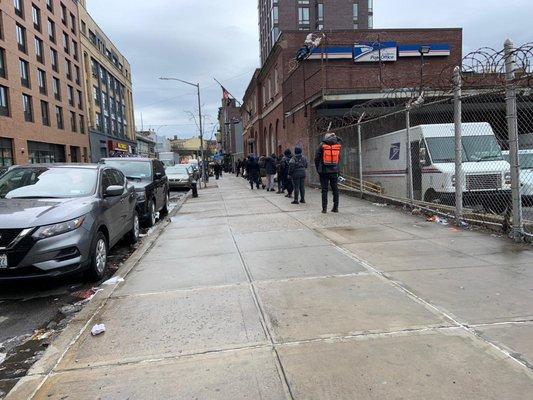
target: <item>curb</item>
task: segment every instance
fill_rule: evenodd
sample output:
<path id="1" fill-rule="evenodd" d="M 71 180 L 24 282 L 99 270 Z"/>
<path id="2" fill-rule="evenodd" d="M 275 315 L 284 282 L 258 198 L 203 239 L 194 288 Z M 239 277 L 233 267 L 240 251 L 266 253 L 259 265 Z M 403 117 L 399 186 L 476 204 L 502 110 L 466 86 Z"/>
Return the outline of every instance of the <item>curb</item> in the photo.
<path id="1" fill-rule="evenodd" d="M 109 286 L 103 286 L 83 308 L 80 312 L 73 317 L 63 331 L 54 339 L 41 358 L 31 367 L 26 376 L 22 377 L 4 399 L 6 400 L 14 400 L 31 399 L 41 387 L 72 346 L 83 334 L 100 311 L 106 304 L 121 283 Z M 190 189 L 185 196 L 180 200 L 166 218 L 156 226 L 151 236 L 138 247 L 115 273 L 114 277 L 126 278 L 130 272 L 134 269 L 153 246 L 171 223 L 171 218 L 177 214 L 185 202 L 191 198 L 192 192 Z"/>

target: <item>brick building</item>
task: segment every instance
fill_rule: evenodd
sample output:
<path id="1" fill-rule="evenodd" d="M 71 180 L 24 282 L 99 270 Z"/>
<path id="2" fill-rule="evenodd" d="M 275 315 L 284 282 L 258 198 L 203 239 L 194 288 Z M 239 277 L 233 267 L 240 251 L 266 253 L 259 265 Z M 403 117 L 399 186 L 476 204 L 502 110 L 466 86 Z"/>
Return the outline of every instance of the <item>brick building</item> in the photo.
<path id="1" fill-rule="evenodd" d="M 131 68 L 128 61 L 121 53 L 87 12 L 85 5 L 85 0 L 79 0 L 79 12 L 81 47 L 83 55 L 83 71 L 85 87 L 87 108 L 87 117 L 91 144 L 92 162 L 98 162 L 100 158 L 123 154 L 136 154 L 136 140 L 133 104 Z"/>
<path id="2" fill-rule="evenodd" d="M 316 31 L 369 29 L 373 28 L 373 0 L 258 0 L 261 62 L 263 65 L 282 31 Z"/>
<path id="3" fill-rule="evenodd" d="M 89 141 L 85 121 L 85 109 L 81 70 L 81 56 L 78 23 L 78 9 L 76 1 L 42 0 L 0 1 L 0 165 L 5 165 L 44 162 L 89 161 Z"/>
<path id="4" fill-rule="evenodd" d="M 229 155 L 234 159 L 242 158 L 244 150 L 243 146 L 242 127 L 241 112 L 236 100 L 232 98 L 224 98 L 222 101 L 222 105 L 219 109 L 218 118 L 220 128 L 217 139 L 223 154 Z"/>
<path id="5" fill-rule="evenodd" d="M 387 98 L 392 90 L 439 86 L 446 73 L 451 73 L 452 67 L 460 64 L 462 55 L 462 29 L 388 29 L 382 30 L 337 31 L 328 33 L 322 47 L 316 50 L 312 56 L 292 71 L 289 64 L 305 39 L 306 32 L 294 31 L 284 31 L 277 41 L 261 69 L 256 70 L 244 95 L 242 113 L 244 129 L 245 153 L 265 154 L 273 152 L 280 153 L 287 147 L 301 146 L 306 154 L 312 154 L 309 139 L 316 116 L 343 115 L 355 105 L 374 99 Z M 419 49 L 424 45 L 429 47 L 429 52 L 422 58 Z"/>

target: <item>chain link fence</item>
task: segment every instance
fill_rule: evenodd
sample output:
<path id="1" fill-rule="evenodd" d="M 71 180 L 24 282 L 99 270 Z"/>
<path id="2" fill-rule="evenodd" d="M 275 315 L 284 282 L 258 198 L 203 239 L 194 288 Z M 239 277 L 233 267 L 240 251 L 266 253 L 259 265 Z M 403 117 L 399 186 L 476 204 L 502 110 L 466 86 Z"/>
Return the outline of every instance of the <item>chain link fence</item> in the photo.
<path id="1" fill-rule="evenodd" d="M 424 99 L 426 90 L 419 89 L 403 107 L 383 115 L 376 115 L 363 106 L 351 120 L 358 118 L 358 122 L 334 127 L 325 127 L 324 121 L 320 122 L 322 129 L 317 129 L 312 139 L 313 147 L 317 147 L 325 131 L 332 129 L 343 142 L 343 159 L 342 172 L 345 179 L 341 186 L 348 191 L 410 205 L 414 209 L 423 210 L 432 215 L 444 217 L 461 225 L 466 223 L 498 228 L 510 233 L 517 241 L 526 237 L 533 238 L 533 80 L 529 79 L 531 71 L 531 46 L 526 46 L 528 52 L 524 57 L 524 47 L 518 51 L 506 42 L 506 51 L 491 54 L 491 62 L 465 69 L 456 68 L 448 91 L 437 98 Z M 487 80 L 491 83 L 488 88 L 482 85 L 462 91 L 463 85 Z"/>

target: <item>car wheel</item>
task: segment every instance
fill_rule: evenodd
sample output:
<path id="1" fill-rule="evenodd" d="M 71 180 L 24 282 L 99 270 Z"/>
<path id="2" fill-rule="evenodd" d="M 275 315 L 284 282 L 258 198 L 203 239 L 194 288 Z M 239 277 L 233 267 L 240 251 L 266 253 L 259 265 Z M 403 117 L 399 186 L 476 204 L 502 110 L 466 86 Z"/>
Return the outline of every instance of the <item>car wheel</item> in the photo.
<path id="1" fill-rule="evenodd" d="M 96 281 L 103 278 L 107 269 L 108 244 L 105 236 L 100 230 L 96 236 L 91 250 L 90 261 L 90 265 L 88 270 L 86 274 L 87 278 L 92 281 Z"/>
<path id="2" fill-rule="evenodd" d="M 153 227 L 156 223 L 156 219 L 157 213 L 155 203 L 153 200 L 150 200 L 148 204 L 148 211 L 149 209 L 148 219 L 147 221 L 148 227 Z"/>
<path id="3" fill-rule="evenodd" d="M 138 242 L 139 241 L 140 233 L 140 225 L 138 213 L 134 210 L 132 229 L 128 232 L 127 236 L 127 240 L 130 244 L 134 244 Z"/>
<path id="4" fill-rule="evenodd" d="M 170 199 L 169 194 L 170 193 L 166 192 L 165 197 L 165 202 L 163 207 L 161 211 L 161 212 L 163 215 L 167 215 L 169 211 L 169 207 Z"/>

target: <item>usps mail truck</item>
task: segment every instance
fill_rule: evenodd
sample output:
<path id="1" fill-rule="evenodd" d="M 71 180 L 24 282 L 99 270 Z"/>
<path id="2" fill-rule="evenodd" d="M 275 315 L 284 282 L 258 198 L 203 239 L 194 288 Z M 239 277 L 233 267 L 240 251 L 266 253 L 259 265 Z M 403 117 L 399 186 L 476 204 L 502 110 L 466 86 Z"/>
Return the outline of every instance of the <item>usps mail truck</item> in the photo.
<path id="1" fill-rule="evenodd" d="M 429 202 L 437 202 L 451 205 L 455 203 L 455 135 L 454 124 L 421 125 L 410 128 L 410 144 L 407 143 L 407 130 L 402 130 L 364 140 L 362 146 L 363 175 L 364 179 L 380 185 L 385 196 L 400 198 L 408 198 L 408 161 L 407 150 L 411 152 L 414 199 Z M 465 205 L 479 205 L 490 211 L 503 212 L 509 203 L 511 186 L 510 165 L 503 157 L 501 150 L 490 123 L 462 123 L 462 145 L 463 197 Z"/>

